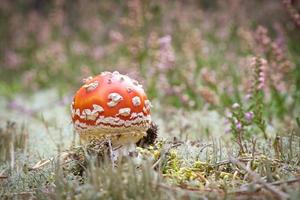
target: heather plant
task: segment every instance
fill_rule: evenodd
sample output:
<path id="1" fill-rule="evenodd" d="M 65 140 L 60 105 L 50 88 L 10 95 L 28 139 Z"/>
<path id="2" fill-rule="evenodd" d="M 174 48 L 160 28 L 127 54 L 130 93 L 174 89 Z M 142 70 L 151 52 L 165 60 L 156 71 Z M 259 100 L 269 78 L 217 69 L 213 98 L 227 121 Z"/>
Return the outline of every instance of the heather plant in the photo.
<path id="1" fill-rule="evenodd" d="M 284 5 L 287 11 L 291 18 L 297 26 L 300 26 L 300 15 L 297 10 L 292 3 L 292 1 L 290 0 L 282 0 L 282 2 Z"/>
<path id="2" fill-rule="evenodd" d="M 265 86 L 265 72 L 267 67 L 267 63 L 265 59 L 261 58 L 255 57 L 252 61 L 251 67 L 253 68 L 253 85 L 251 90 L 251 94 L 248 96 L 250 99 L 250 106 L 248 110 L 253 110 L 246 114 L 246 118 L 250 119 L 252 114 L 253 114 L 253 122 L 257 125 L 264 135 L 265 139 L 267 137 L 266 134 L 266 125 L 264 119 L 264 90 L 263 90 Z"/>
<path id="3" fill-rule="evenodd" d="M 265 59 L 257 57 L 253 57 L 251 62 L 252 74 L 252 81 L 251 79 L 252 84 L 250 92 L 247 96 L 249 102 L 244 103 L 242 104 L 234 103 L 229 114 L 228 119 L 230 123 L 230 127 L 229 132 L 232 132 L 240 148 L 240 153 L 245 153 L 247 148 L 244 143 L 244 139 L 251 137 L 255 135 L 259 135 L 258 130 L 252 130 L 249 128 L 254 126 L 258 127 L 265 139 L 267 139 L 266 130 L 266 123 L 264 119 L 264 111 L 265 113 L 264 106 L 265 108 L 264 99 L 265 77 L 265 71 L 267 67 L 267 63 Z"/>
<path id="4" fill-rule="evenodd" d="M 294 91 L 293 84 L 293 79 L 290 78 L 293 71 L 294 66 L 286 56 L 286 51 L 284 46 L 280 46 L 276 41 L 272 41 L 268 34 L 268 30 L 265 27 L 259 26 L 256 31 L 255 36 L 258 44 L 258 49 L 257 51 L 264 55 L 268 61 L 268 67 L 266 70 L 265 81 L 270 93 L 269 100 L 273 100 L 272 101 L 269 106 L 273 107 L 272 104 L 276 103 L 274 107 L 277 115 L 282 117 L 283 113 L 288 111 L 289 105 L 285 102 L 290 92 Z"/>

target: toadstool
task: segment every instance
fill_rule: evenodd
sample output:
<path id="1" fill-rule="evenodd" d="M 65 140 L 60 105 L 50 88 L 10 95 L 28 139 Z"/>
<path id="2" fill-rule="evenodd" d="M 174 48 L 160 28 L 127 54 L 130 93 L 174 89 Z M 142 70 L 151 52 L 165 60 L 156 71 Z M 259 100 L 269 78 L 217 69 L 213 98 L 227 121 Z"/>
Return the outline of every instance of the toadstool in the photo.
<path id="1" fill-rule="evenodd" d="M 94 78 L 90 77 L 84 80 L 84 85 L 76 92 L 71 105 L 72 121 L 76 132 L 80 135 L 81 140 L 88 142 L 95 139 L 98 140 L 110 140 L 113 146 L 138 143 L 137 142 L 146 135 L 146 131 L 151 127 L 151 119 L 150 112 L 151 104 L 146 95 L 141 85 L 136 81 L 116 71 L 114 72 L 103 72 L 99 75 L 95 76 Z"/>

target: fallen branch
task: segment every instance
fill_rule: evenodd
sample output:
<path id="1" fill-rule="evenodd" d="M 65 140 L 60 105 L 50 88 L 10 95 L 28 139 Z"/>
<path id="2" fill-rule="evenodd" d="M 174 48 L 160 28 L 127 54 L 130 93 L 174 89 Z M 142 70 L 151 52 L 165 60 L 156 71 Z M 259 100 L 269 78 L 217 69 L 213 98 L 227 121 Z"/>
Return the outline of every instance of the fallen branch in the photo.
<path id="1" fill-rule="evenodd" d="M 197 189 L 189 189 L 183 188 L 176 186 L 172 186 L 162 183 L 155 183 L 154 185 L 158 186 L 164 189 L 172 191 L 176 193 L 181 193 L 197 195 L 199 197 L 205 197 L 205 193 L 203 192 L 210 192 L 214 191 L 213 189 L 207 188 L 201 190 Z M 222 195 L 224 195 L 224 192 L 221 190 L 216 190 L 217 191 Z"/>
<path id="2" fill-rule="evenodd" d="M 256 173 L 251 170 L 245 166 L 245 164 L 241 162 L 234 158 L 230 157 L 230 161 L 234 164 L 238 166 L 244 170 L 249 174 L 253 181 L 254 181 L 262 186 L 267 190 L 271 192 L 273 194 L 280 199 L 284 200 L 289 198 L 289 195 L 277 189 L 274 185 L 267 183 Z"/>
<path id="3" fill-rule="evenodd" d="M 0 179 L 7 179 L 9 177 L 6 175 L 4 175 L 4 171 L 5 173 L 4 169 L 0 174 Z"/>
<path id="4" fill-rule="evenodd" d="M 0 175 L 0 179 L 7 179 L 9 177 L 5 175 Z"/>
<path id="5" fill-rule="evenodd" d="M 270 183 L 271 185 L 276 186 L 287 184 L 291 184 L 299 182 L 300 185 L 300 177 L 296 177 L 298 178 L 289 179 L 291 180 L 286 180 L 278 181 Z M 249 191 L 248 187 L 250 187 L 251 185 L 252 184 L 244 184 L 246 185 L 242 185 L 240 189 L 234 190 L 229 192 L 229 194 L 245 193 L 249 193 Z M 261 189 L 261 187 L 257 185 L 252 185 L 253 188 L 255 192 L 256 191 L 257 191 Z M 251 193 L 253 192 L 252 190 Z"/>
<path id="6" fill-rule="evenodd" d="M 53 157 L 49 159 L 44 159 L 37 162 L 34 166 L 29 168 L 29 171 L 36 170 L 40 169 L 47 165 L 52 161 L 54 160 L 54 157 Z M 68 152 L 64 152 L 57 156 L 58 160 L 59 158 L 59 162 L 63 164 L 66 163 L 66 159 L 72 154 Z"/>

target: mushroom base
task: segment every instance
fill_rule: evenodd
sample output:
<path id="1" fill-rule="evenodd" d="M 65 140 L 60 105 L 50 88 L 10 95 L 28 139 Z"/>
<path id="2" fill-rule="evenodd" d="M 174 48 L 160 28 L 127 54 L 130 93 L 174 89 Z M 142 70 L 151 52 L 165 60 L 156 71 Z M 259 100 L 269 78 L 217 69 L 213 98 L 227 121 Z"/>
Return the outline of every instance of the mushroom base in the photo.
<path id="1" fill-rule="evenodd" d="M 114 146 L 125 145 L 129 144 L 136 143 L 142 138 L 146 135 L 146 131 L 136 130 L 128 130 L 128 128 L 118 128 L 117 130 L 109 131 L 108 130 L 104 131 L 103 128 L 99 129 L 95 128 L 96 129 L 89 129 L 77 131 L 79 133 L 81 141 L 85 143 L 88 143 L 93 140 L 111 140 L 112 145 Z"/>

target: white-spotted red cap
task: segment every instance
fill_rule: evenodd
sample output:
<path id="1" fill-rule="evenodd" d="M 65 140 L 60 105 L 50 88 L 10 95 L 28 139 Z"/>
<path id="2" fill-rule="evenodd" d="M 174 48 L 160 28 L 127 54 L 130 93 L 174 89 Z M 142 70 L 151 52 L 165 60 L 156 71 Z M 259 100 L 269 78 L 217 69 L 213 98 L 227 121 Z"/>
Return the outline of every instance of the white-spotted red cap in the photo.
<path id="1" fill-rule="evenodd" d="M 75 130 L 79 133 L 82 139 L 86 140 L 106 138 L 111 139 L 114 143 L 119 144 L 136 142 L 146 134 L 146 130 L 150 127 L 151 119 L 150 112 L 151 104 L 146 95 L 141 85 L 136 81 L 116 71 L 114 72 L 104 72 L 94 78 L 90 77 L 85 80 L 85 84 L 76 92 L 71 106 L 72 118 Z"/>

